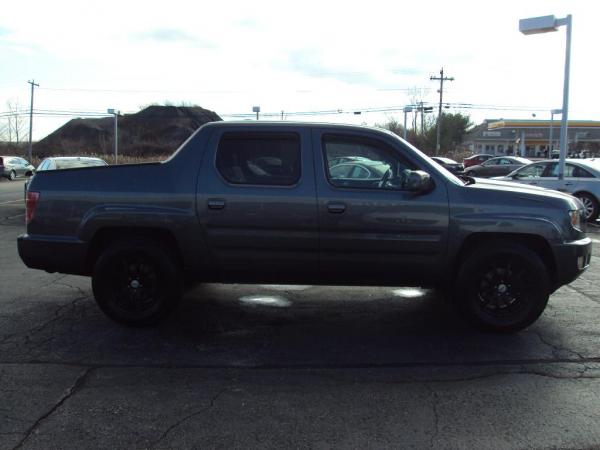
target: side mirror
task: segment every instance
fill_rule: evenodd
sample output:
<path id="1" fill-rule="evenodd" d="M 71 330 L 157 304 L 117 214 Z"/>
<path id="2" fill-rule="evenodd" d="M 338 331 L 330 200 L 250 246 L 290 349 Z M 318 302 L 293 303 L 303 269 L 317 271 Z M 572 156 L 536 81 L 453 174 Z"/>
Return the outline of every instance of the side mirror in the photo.
<path id="1" fill-rule="evenodd" d="M 29 170 L 25 172 L 25 176 L 28 177 L 30 177 L 34 175 L 35 170 Z"/>
<path id="2" fill-rule="evenodd" d="M 404 188 L 409 191 L 421 194 L 427 193 L 433 189 L 433 183 L 430 176 L 427 172 L 419 170 L 411 171 L 405 183 Z"/>

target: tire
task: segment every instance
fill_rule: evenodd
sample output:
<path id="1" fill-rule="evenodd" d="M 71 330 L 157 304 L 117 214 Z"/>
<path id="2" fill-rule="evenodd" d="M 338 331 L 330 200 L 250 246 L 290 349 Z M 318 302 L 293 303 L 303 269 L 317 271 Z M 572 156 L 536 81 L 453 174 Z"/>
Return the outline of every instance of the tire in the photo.
<path id="1" fill-rule="evenodd" d="M 585 213 L 585 219 L 590 222 L 594 222 L 598 219 L 600 208 L 598 201 L 593 195 L 583 192 L 574 194 L 582 203 L 584 207 Z"/>
<path id="2" fill-rule="evenodd" d="M 17 176 L 15 171 L 13 169 L 9 174 L 8 178 L 10 181 L 14 181 L 16 179 L 16 175 Z"/>
<path id="3" fill-rule="evenodd" d="M 453 296 L 455 304 L 464 317 L 476 326 L 487 330 L 503 332 L 518 331 L 532 324 L 542 313 L 546 307 L 551 290 L 551 284 L 547 268 L 537 253 L 522 245 L 506 241 L 499 241 L 478 248 L 467 256 L 460 267 Z"/>
<path id="4" fill-rule="evenodd" d="M 118 241 L 109 246 L 99 257 L 94 267 L 92 278 L 92 288 L 97 304 L 106 315 L 116 322 L 131 326 L 143 326 L 154 325 L 168 316 L 176 307 L 182 295 L 182 282 L 178 265 L 173 255 L 163 246 L 149 239 L 135 238 L 127 241 Z"/>

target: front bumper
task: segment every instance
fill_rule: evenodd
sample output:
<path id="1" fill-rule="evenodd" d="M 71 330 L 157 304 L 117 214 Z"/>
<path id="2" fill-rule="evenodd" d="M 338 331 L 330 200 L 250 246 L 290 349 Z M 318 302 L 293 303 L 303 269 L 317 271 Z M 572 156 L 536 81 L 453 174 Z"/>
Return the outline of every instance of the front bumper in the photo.
<path id="1" fill-rule="evenodd" d="M 75 238 L 63 237 L 34 236 L 26 234 L 17 237 L 17 244 L 19 255 L 27 267 L 44 270 L 50 272 L 56 272 L 80 275 L 87 275 L 89 271 L 86 264 L 87 244 Z"/>
<path id="2" fill-rule="evenodd" d="M 571 283 L 573 281 L 588 268 L 591 260 L 592 250 L 592 240 L 586 237 L 580 240 L 554 245 L 553 248 L 557 272 L 557 288 L 563 285 Z"/>

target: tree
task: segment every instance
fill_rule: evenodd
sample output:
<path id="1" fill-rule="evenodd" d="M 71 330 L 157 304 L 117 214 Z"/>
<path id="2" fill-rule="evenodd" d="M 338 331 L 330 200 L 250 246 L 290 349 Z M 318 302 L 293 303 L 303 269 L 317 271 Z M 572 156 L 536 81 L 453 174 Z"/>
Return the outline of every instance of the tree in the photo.
<path id="1" fill-rule="evenodd" d="M 468 115 L 464 115 L 460 113 L 446 113 L 442 116 L 441 127 L 441 150 L 442 154 L 455 151 L 457 146 L 461 143 L 466 133 L 473 125 Z M 420 129 L 407 130 L 407 140 L 421 150 L 428 154 L 434 154 L 436 146 L 436 119 L 432 116 L 425 115 L 422 134 Z M 403 127 L 397 119 L 390 117 L 387 121 L 382 124 L 376 124 L 376 126 L 389 130 L 401 137 L 403 136 Z"/>
<path id="2" fill-rule="evenodd" d="M 24 120 L 25 113 L 20 110 L 20 106 L 18 100 L 14 101 L 9 100 L 6 103 L 8 113 L 5 117 L 4 123 L 0 127 L 0 135 L 3 140 L 9 143 L 13 143 L 17 145 L 21 142 L 26 141 L 28 137 L 27 130 L 26 120 Z"/>
<path id="3" fill-rule="evenodd" d="M 376 123 L 375 126 L 384 129 L 388 130 L 392 132 L 401 137 L 403 136 L 404 132 L 404 128 L 400 121 L 393 117 L 388 117 L 386 122 L 382 123 Z"/>

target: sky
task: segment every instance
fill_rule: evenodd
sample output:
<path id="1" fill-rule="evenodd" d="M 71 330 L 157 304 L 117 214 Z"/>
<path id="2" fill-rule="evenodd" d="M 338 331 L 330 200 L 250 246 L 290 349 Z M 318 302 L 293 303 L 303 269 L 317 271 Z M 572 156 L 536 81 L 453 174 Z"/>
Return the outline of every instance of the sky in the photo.
<path id="1" fill-rule="evenodd" d="M 252 118 L 252 106 L 261 106 L 261 119 L 285 120 L 306 120 L 374 125 L 393 118 L 403 122 L 402 108 L 418 100 L 437 107 L 439 82 L 429 80 L 444 68 L 445 75 L 455 79 L 444 84 L 445 111 L 469 114 L 474 124 L 490 118 L 549 119 L 551 110 L 562 107 L 566 34 L 564 26 L 556 32 L 525 36 L 518 31 L 518 19 L 546 15 L 573 16 L 569 110 L 569 119 L 600 120 L 600 91 L 597 80 L 600 64 L 598 55 L 600 2 L 591 0 L 449 1 L 406 2 L 373 0 L 367 1 L 181 1 L 37 1 L 5 3 L 0 14 L 0 113 L 8 111 L 7 102 L 17 103 L 25 113 L 29 110 L 31 79 L 40 85 L 35 88 L 33 140 L 41 139 L 74 116 L 105 114 L 109 107 L 131 114 L 151 103 L 196 104 L 216 112 L 226 120 Z"/>

